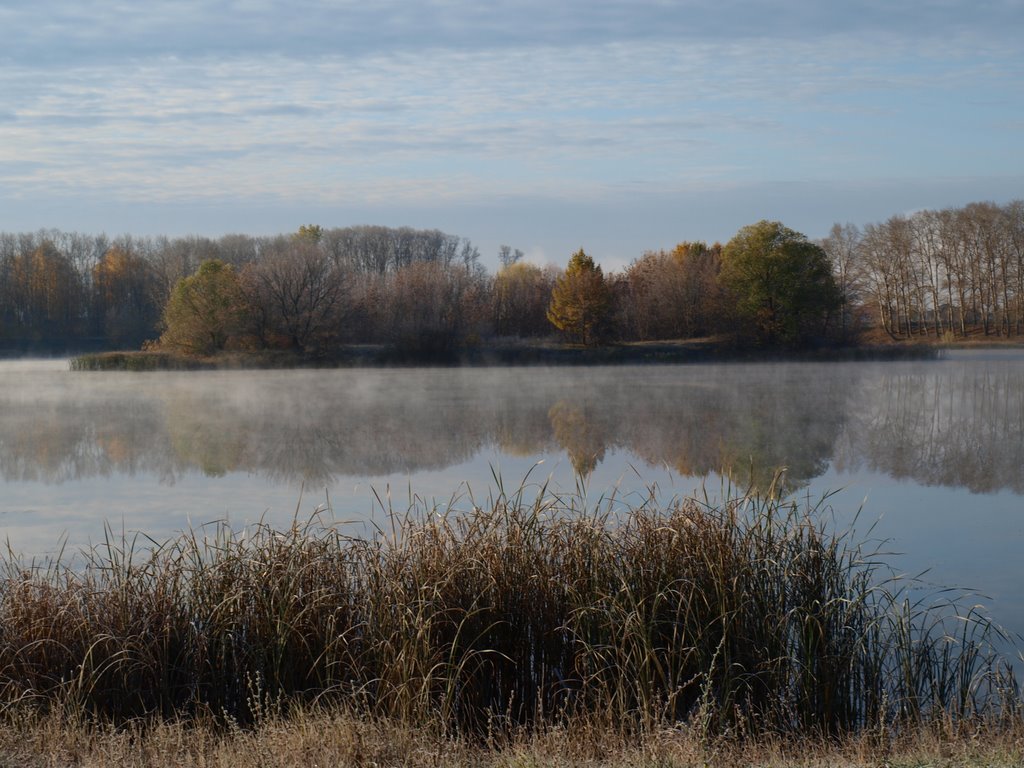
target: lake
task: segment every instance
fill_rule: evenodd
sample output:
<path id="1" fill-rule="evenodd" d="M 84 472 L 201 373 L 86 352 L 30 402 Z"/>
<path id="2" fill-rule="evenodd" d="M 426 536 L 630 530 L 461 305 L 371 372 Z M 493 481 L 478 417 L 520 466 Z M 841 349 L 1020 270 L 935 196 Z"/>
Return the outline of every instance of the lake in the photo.
<path id="1" fill-rule="evenodd" d="M 329 506 L 328 517 L 364 531 L 383 518 L 381 503 L 404 511 L 412 498 L 443 505 L 454 495 L 462 508 L 524 482 L 552 493 L 582 491 L 592 505 L 612 498 L 639 501 L 652 490 L 662 499 L 694 494 L 721 497 L 723 486 L 768 488 L 782 466 L 788 490 L 813 504 L 824 497 L 840 528 L 851 524 L 884 544 L 896 569 L 932 582 L 976 589 L 999 623 L 1020 634 L 1024 626 L 1024 352 L 974 349 L 929 362 L 743 363 L 581 368 L 388 369 L 131 373 L 72 373 L 64 361 L 0 361 L 0 526 L 15 552 L 50 555 L 65 541 L 73 549 L 103 540 L 105 524 L 119 534 L 138 531 L 159 540 L 188 527 L 222 519 L 239 526 L 261 518 L 279 526 Z"/>

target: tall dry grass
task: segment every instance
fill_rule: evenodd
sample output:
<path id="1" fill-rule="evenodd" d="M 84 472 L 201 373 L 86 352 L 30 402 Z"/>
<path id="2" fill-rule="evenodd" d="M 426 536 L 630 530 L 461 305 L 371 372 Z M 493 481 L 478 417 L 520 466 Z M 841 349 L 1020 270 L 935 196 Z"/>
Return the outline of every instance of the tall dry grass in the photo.
<path id="1" fill-rule="evenodd" d="M 80 562 L 25 563 L 12 553 L 2 564 L 0 580 L 0 703 L 11 711 L 29 708 L 116 723 L 151 716 L 244 724 L 286 716 L 296 707 L 343 706 L 347 711 L 476 738 L 585 720 L 621 732 L 650 732 L 678 721 L 709 734 L 847 734 L 920 722 L 1019 719 L 1019 689 L 991 647 L 996 629 L 975 610 L 958 615 L 949 604 L 914 601 L 863 545 L 828 530 L 820 510 L 769 497 L 737 497 L 715 506 L 689 498 L 661 506 L 651 498 L 630 507 L 585 508 L 579 497 L 519 490 L 464 509 L 412 509 L 369 537 L 350 537 L 315 518 L 282 531 L 260 524 L 236 534 L 224 526 L 187 533 L 164 544 L 110 537 Z"/>

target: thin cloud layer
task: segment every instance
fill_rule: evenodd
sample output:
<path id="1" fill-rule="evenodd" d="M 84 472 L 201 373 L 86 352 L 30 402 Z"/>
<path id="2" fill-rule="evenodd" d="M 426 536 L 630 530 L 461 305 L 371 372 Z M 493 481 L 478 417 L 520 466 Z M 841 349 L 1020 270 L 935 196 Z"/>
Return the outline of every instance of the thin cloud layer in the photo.
<path id="1" fill-rule="evenodd" d="M 8 32 L 4 55 L 16 61 L 32 57 L 38 62 L 107 61 L 155 57 L 236 56 L 274 54 L 298 57 L 448 49 L 468 51 L 510 47 L 599 45 L 611 42 L 657 40 L 686 42 L 765 38 L 794 40 L 841 34 L 876 36 L 882 34 L 911 39 L 965 37 L 1013 43 L 1021 24 L 1020 5 L 1012 0 L 981 0 L 971 3 L 942 0 L 862 0 L 840 4 L 798 0 L 759 2 L 755 0 L 703 0 L 684 2 L 657 0 L 495 0 L 485 3 L 468 0 L 295 0 L 289 3 L 236 0 L 184 0 L 138 3 L 115 0 L 8 1 L 0 12 L 0 22 Z"/>
<path id="2" fill-rule="evenodd" d="M 6 2 L 0 9 L 0 27 L 6 31 L 0 71 L 0 201 L 71 201 L 48 206 L 58 212 L 78 198 L 154 206 L 214 202 L 226 206 L 377 206 L 379 210 L 502 203 L 544 206 L 560 200 L 605 203 L 638 194 L 660 196 L 658 206 L 701 189 L 764 185 L 774 181 L 855 184 L 905 178 L 919 185 L 932 177 L 1024 177 L 1015 128 L 1024 118 L 1024 64 L 1018 43 L 1022 15 L 1016 2 L 857 2 L 838 8 L 811 2 L 506 2 L 258 2 L 37 2 Z M 26 205 L 7 206 L 0 228 L 19 229 Z M 189 231 L 188 222 L 169 220 L 166 231 Z M 97 228 L 124 229 L 130 225 L 102 221 Z"/>

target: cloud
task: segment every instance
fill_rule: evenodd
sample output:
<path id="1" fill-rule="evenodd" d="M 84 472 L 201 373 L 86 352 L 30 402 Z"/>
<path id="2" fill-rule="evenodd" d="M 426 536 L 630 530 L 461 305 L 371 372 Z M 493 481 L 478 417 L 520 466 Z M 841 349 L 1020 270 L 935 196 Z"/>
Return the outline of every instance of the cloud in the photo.
<path id="1" fill-rule="evenodd" d="M 25 176 L 33 173 L 41 169 L 41 163 L 30 161 L 8 160 L 2 160 L 0 163 L 0 178 L 15 178 Z"/>
<path id="2" fill-rule="evenodd" d="M 815 197 L 847 185 L 903 175 L 924 200 L 929 181 L 941 174 L 987 178 L 1024 173 L 1012 128 L 1024 119 L 1019 84 L 1024 81 L 1017 2 L 857 1 L 845 4 L 810 2 L 535 0 L 476 2 L 465 0 L 303 0 L 287 5 L 259 0 L 191 0 L 139 3 L 110 0 L 13 0 L 0 5 L 5 44 L 0 53 L 0 192 L 15 190 L 27 200 L 63 200 L 69 216 L 91 199 L 112 212 L 140 205 L 205 219 L 206 211 L 246 208 L 260 227 L 269 210 L 370 211 L 379 221 L 388 212 L 429 211 L 425 226 L 465 225 L 485 205 L 500 213 L 482 217 L 511 243 L 517 229 L 501 217 L 518 210 L 524 231 L 542 219 L 544 231 L 521 241 L 560 255 L 564 248 L 544 240 L 569 220 L 578 231 L 587 216 L 613 220 L 616 208 L 654 231 L 654 217 L 709 210 L 705 197 L 724 207 L 732 195 L 741 221 L 786 196 L 825 216 Z M 815 194 L 794 193 L 779 182 L 823 184 Z M 691 236 L 710 238 L 730 233 L 723 227 Z M 643 248 L 673 245 L 647 240 Z M 610 223 L 601 236 L 614 242 Z"/>
<path id="3" fill-rule="evenodd" d="M 347 203 L 364 199 L 405 201 L 503 199 L 517 195 L 599 197 L 630 189 L 661 189 L 696 180 L 705 184 L 823 174 L 841 166 L 853 173 L 863 172 L 866 137 L 907 117 L 904 92 L 931 90 L 946 97 L 965 87 L 976 100 L 984 94 L 975 84 L 1005 60 L 959 62 L 951 45 L 934 55 L 928 45 L 900 47 L 848 38 L 815 41 L 675 42 L 642 42 L 466 51 L 321 56 L 312 60 L 271 53 L 245 57 L 151 60 L 129 67 L 100 62 L 53 71 L 23 64 L 0 70 L 0 92 L 7 94 L 6 110 L 17 119 L 0 122 L 0 160 L 30 159 L 33 171 L 18 174 L 18 183 L 38 191 L 84 189 L 127 199 L 307 199 Z M 870 139 L 877 147 L 874 165 L 891 161 L 881 134 Z"/>
<path id="4" fill-rule="evenodd" d="M 955 40 L 967 38 L 989 45 L 1014 45 L 1020 26 L 1020 5 L 1012 0 L 977 0 L 971 3 L 942 0 L 853 0 L 842 4 L 805 0 L 691 0 L 685 3 L 660 0 L 494 0 L 484 3 L 474 0 L 295 0 L 289 3 L 224 0 L 159 0 L 132 4 L 119 0 L 15 0 L 0 9 L 0 27 L 6 31 L 2 56 L 13 62 L 34 61 L 38 64 L 95 63 L 174 57 L 181 59 L 281 55 L 304 59 L 338 55 L 357 56 L 436 50 L 474 52 L 538 46 L 574 47 L 622 42 L 658 41 L 685 44 L 755 39 L 810 40 L 839 35 L 864 38 Z"/>

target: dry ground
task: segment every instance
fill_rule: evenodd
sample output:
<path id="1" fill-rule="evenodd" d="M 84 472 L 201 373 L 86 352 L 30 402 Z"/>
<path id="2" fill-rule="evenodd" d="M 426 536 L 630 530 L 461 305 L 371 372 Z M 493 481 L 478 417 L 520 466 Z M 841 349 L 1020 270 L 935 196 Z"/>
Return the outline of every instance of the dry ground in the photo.
<path id="1" fill-rule="evenodd" d="M 174 723 L 113 729 L 69 723 L 58 717 L 9 719 L 0 726 L 0 768 L 142 766 L 157 768 L 200 766 L 207 768 L 254 766 L 293 768 L 312 766 L 443 766 L 485 768 L 584 768 L 680 768 L 692 766 L 762 766 L 774 768 L 840 766 L 915 766 L 939 768 L 1024 765 L 1024 729 L 1020 725 L 969 729 L 956 733 L 947 728 L 928 728 L 900 737 L 874 734 L 842 742 L 812 741 L 706 742 L 685 729 L 667 730 L 633 739 L 594 726 L 550 730 L 542 734 L 481 743 L 454 740 L 432 731 L 357 719 L 349 715 L 317 713 L 266 722 L 253 730 L 217 730 L 207 727 Z"/>

